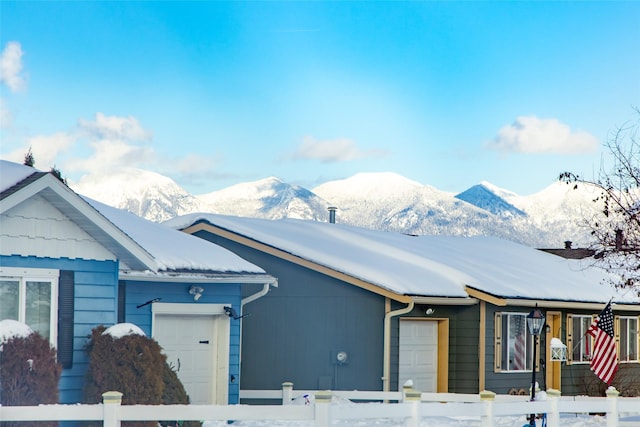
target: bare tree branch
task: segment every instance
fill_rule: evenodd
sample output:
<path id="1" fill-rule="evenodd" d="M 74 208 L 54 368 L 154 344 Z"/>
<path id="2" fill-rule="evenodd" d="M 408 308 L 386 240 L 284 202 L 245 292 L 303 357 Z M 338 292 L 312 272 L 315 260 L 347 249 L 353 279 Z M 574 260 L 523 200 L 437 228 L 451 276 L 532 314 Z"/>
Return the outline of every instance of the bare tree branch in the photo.
<path id="1" fill-rule="evenodd" d="M 599 203 L 599 214 L 592 218 L 585 218 L 585 223 L 589 227 L 594 242 L 589 249 L 595 250 L 597 263 L 609 271 L 621 277 L 621 281 L 615 285 L 622 288 L 633 287 L 640 293 L 640 141 L 637 136 L 640 129 L 640 111 L 636 107 L 635 111 L 638 117 L 636 121 L 627 123 L 617 129 L 605 144 L 611 156 L 612 165 L 605 167 L 604 161 L 600 168 L 598 180 L 587 180 L 571 172 L 562 172 L 558 179 L 576 188 L 580 185 L 594 186 L 598 191 L 593 203 Z"/>

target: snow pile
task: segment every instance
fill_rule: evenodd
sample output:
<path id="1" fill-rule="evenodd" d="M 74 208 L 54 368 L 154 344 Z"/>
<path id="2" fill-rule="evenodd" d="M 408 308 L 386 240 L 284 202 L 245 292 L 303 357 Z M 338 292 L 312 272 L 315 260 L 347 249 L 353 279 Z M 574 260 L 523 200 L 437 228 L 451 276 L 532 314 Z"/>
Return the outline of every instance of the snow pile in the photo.
<path id="1" fill-rule="evenodd" d="M 21 322 L 15 320 L 9 319 L 4 320 L 0 321 L 0 345 L 9 340 L 13 338 L 25 338 L 33 333 L 32 329 L 27 325 Z"/>
<path id="2" fill-rule="evenodd" d="M 129 335 L 138 335 L 145 336 L 145 334 L 139 327 L 134 324 L 130 323 L 121 323 L 112 326 L 106 329 L 101 335 L 111 335 L 115 339 L 117 339 Z"/>

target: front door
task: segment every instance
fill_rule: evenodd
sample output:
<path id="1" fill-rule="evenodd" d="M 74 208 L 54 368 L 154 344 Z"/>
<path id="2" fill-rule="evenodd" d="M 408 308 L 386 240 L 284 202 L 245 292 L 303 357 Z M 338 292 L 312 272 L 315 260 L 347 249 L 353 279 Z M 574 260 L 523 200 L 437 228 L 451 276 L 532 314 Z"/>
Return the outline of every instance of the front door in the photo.
<path id="1" fill-rule="evenodd" d="M 438 368 L 438 321 L 400 319 L 399 351 L 399 381 L 398 385 L 400 389 L 407 380 L 413 380 L 413 388 L 422 392 L 438 392 L 438 380 L 437 376 Z"/>
<path id="2" fill-rule="evenodd" d="M 165 314 L 156 316 L 155 332 L 154 337 L 163 349 L 169 363 L 176 371 L 190 398 L 192 404 L 208 404 L 213 403 L 215 378 L 214 365 L 214 316 L 200 315 L 182 315 Z"/>
<path id="3" fill-rule="evenodd" d="M 567 336 L 562 337 L 562 330 L 561 313 L 546 311 L 546 323 L 549 327 L 546 334 L 546 361 L 545 359 L 546 373 L 545 384 L 547 389 L 552 388 L 557 390 L 561 390 L 561 367 L 563 362 L 557 361 L 550 361 L 551 350 L 550 345 L 552 338 L 558 338 L 565 342 Z"/>

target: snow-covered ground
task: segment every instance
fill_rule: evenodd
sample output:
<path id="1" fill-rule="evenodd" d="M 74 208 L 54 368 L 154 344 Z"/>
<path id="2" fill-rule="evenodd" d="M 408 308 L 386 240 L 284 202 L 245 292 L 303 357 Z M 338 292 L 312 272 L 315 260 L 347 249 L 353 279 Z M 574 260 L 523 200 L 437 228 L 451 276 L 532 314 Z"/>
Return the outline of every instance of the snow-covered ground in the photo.
<path id="1" fill-rule="evenodd" d="M 480 421 L 478 417 L 461 414 L 454 418 L 436 417 L 424 418 L 419 427 L 480 427 Z M 387 418 L 383 419 L 337 420 L 332 422 L 332 426 L 341 427 L 405 427 L 405 419 L 395 419 Z M 602 416 L 574 415 L 563 414 L 560 420 L 561 427 L 607 427 L 606 417 Z M 239 427 L 314 427 L 314 421 L 272 421 L 252 420 L 250 421 L 236 421 L 230 425 Z M 522 427 L 528 425 L 529 421 L 527 415 L 496 417 L 496 427 Z M 620 427 L 640 427 L 640 416 L 621 418 Z M 376 403 L 355 403 L 334 396 L 332 404 L 336 405 L 376 405 Z M 202 427 L 217 427 L 230 426 L 226 421 L 206 421 Z M 306 403 L 303 397 L 299 397 L 294 400 L 293 404 L 302 405 Z M 536 427 L 544 427 L 542 419 L 536 419 Z"/>
<path id="2" fill-rule="evenodd" d="M 455 418 L 434 417 L 425 419 L 420 423 L 420 427 L 480 427 L 480 422 L 478 418 L 461 415 Z M 364 420 L 334 421 L 331 426 L 342 427 L 361 427 L 365 426 L 380 427 L 405 427 L 405 421 L 401 419 L 362 419 Z M 562 427 L 603 427 L 607 426 L 605 417 L 579 415 L 581 416 L 563 416 L 560 421 Z M 230 425 L 238 427 L 314 427 L 314 421 L 252 421 L 236 421 Z M 500 417 L 496 419 L 496 427 L 521 427 L 528 424 L 528 420 L 524 415 L 519 417 Z M 229 425 L 226 421 L 206 421 L 202 427 L 228 427 Z M 623 425 L 626 427 L 640 427 L 640 418 L 635 418 L 627 420 Z M 536 420 L 536 427 L 543 427 L 542 420 Z"/>

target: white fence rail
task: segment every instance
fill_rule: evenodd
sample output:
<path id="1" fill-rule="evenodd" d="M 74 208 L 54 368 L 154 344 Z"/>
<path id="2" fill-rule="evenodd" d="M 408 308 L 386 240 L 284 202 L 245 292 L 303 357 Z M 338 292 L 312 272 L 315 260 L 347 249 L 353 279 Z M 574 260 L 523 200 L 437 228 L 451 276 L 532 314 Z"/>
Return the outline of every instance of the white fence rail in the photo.
<path id="1" fill-rule="evenodd" d="M 232 420 L 281 420 L 304 421 L 309 425 L 328 427 L 334 420 L 355 420 L 396 419 L 406 427 L 418 427 L 421 420 L 431 417 L 456 417 L 462 415 L 479 417 L 481 427 L 496 427 L 496 416 L 524 416 L 531 413 L 547 415 L 547 427 L 560 427 L 560 413 L 606 413 L 606 427 L 617 427 L 627 425 L 620 422 L 620 414 L 640 414 L 640 398 L 619 397 L 619 393 L 614 389 L 608 390 L 606 398 L 591 398 L 583 397 L 579 400 L 561 397 L 559 391 L 551 390 L 547 391 L 547 400 L 531 402 L 523 401 L 523 396 L 497 396 L 488 390 L 476 395 L 432 394 L 408 389 L 399 394 L 380 392 L 344 392 L 312 391 L 310 405 L 121 405 L 122 394 L 118 392 L 108 392 L 104 394 L 102 404 L 80 405 L 0 406 L 0 421 L 85 421 L 89 420 L 102 421 L 104 427 L 119 427 L 122 421 L 193 420 L 227 421 Z M 399 403 L 342 404 L 331 404 L 334 394 L 356 400 L 397 400 Z M 277 398 L 275 393 L 260 393 L 256 392 L 242 394 L 260 398 Z M 291 402 L 289 391 L 282 389 L 279 398 L 285 397 L 284 402 Z M 308 393 L 303 390 L 296 393 Z"/>

